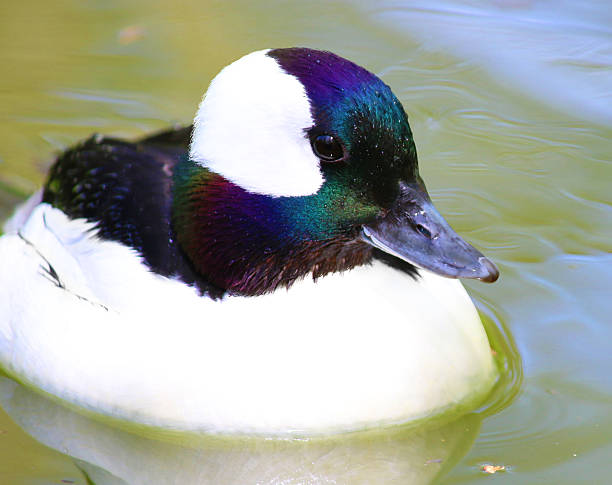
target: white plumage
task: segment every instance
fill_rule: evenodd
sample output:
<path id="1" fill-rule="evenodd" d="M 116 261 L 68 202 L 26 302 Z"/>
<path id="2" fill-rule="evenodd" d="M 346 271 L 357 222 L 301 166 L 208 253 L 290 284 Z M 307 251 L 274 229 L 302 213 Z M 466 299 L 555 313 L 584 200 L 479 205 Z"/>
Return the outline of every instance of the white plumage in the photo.
<path id="1" fill-rule="evenodd" d="M 215 77 L 202 100 L 195 118 L 190 158 L 250 192 L 274 196 L 302 196 L 315 194 L 323 183 L 318 159 L 312 152 L 306 132 L 314 124 L 304 86 L 295 77 L 285 73 L 274 59 L 266 55 L 269 50 L 261 50 L 245 56 L 226 67 Z"/>
<path id="2" fill-rule="evenodd" d="M 444 278 L 425 272 L 418 281 L 379 262 L 321 278 L 316 283 L 307 278 L 289 289 L 254 298 L 225 297 L 221 302 L 200 297 L 193 288 L 150 272 L 133 250 L 114 242 L 98 240 L 89 222 L 68 219 L 62 212 L 45 204 L 37 206 L 19 231 L 0 237 L 0 361 L 9 374 L 29 386 L 90 411 L 148 425 L 220 433 L 250 433 L 276 435 L 309 435 L 402 422 L 432 415 L 482 396 L 497 377 L 488 342 L 476 310 L 459 281 Z M 63 287 L 48 272 L 50 264 Z"/>

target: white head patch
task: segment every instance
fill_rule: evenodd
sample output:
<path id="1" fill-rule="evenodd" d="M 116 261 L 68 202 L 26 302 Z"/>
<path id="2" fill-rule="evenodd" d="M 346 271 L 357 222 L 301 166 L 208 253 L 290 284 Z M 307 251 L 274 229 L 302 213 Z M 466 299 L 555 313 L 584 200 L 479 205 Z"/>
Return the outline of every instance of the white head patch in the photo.
<path id="1" fill-rule="evenodd" d="M 283 71 L 276 60 L 266 55 L 269 50 L 261 50 L 245 56 L 226 67 L 214 78 L 200 105 L 194 121 L 194 129 L 190 150 L 190 158 L 250 192 L 274 196 L 301 196 L 314 194 L 319 190 L 324 180 L 319 168 L 319 160 L 313 153 L 305 131 L 314 124 L 310 111 L 310 106 L 304 87 L 299 80 Z"/>

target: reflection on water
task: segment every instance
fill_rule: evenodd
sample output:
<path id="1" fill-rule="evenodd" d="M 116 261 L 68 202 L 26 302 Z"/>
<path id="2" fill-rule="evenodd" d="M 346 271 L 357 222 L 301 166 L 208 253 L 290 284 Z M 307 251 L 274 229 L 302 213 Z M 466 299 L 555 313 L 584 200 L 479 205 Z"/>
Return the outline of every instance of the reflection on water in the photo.
<path id="1" fill-rule="evenodd" d="M 147 437 L 118 429 L 85 417 L 54 403 L 6 378 L 0 378 L 0 403 L 14 421 L 39 441 L 77 459 L 77 466 L 97 485 L 164 485 L 168 483 L 226 485 L 251 483 L 264 484 L 346 484 L 395 483 L 428 484 L 451 466 L 467 451 L 478 432 L 481 418 L 474 414 L 445 425 L 415 429 L 395 429 L 383 431 L 355 433 L 322 439 L 300 440 L 232 439 L 158 434 Z"/>
<path id="2" fill-rule="evenodd" d="M 607 0 L 583 2 L 563 0 L 552 3 L 530 0 L 498 0 L 490 2 L 476 2 L 472 0 L 430 1 L 417 1 L 385 0 L 374 4 L 363 2 L 369 16 L 400 32 L 408 32 L 424 43 L 428 48 L 448 52 L 481 65 L 496 78 L 501 86 L 525 92 L 539 101 L 544 101 L 576 118 L 612 124 L 612 11 Z"/>
<path id="3" fill-rule="evenodd" d="M 43 443 L 83 460 L 79 465 L 102 483 L 113 483 L 110 477 L 91 465 L 100 466 L 131 483 L 139 483 L 126 466 L 130 461 L 154 477 L 167 477 L 166 483 L 185 483 L 191 460 L 204 460 L 212 477 L 250 467 L 264 479 L 274 469 L 289 483 L 303 483 L 317 473 L 337 478 L 337 483 L 383 482 L 372 478 L 374 473 L 389 473 L 388 483 L 426 483 L 427 479 L 449 484 L 480 482 L 479 464 L 487 462 L 510 465 L 512 472 L 494 476 L 506 483 L 608 483 L 610 475 L 612 382 L 609 356 L 612 273 L 611 127 L 610 10 L 606 0 L 583 2 L 535 2 L 526 0 L 402 2 L 225 2 L 184 1 L 178 8 L 166 2 L 36 2 L 36 16 L 31 2 L 5 0 L 0 18 L 0 61 L 5 68 L 0 89 L 0 217 L 40 184 L 52 153 L 96 132 L 132 137 L 177 121 L 189 121 L 210 77 L 223 65 L 249 51 L 266 47 L 305 45 L 333 50 L 379 73 L 396 92 L 409 113 L 423 173 L 436 204 L 456 229 L 501 264 L 502 277 L 495 285 L 466 284 L 482 312 L 495 323 L 487 329 L 506 374 L 480 413 L 423 433 L 400 431 L 314 443 L 229 445 L 205 455 L 193 444 L 180 446 L 160 438 L 149 441 L 75 415 L 5 381 L 3 404 L 20 425 Z M 7 420 L 0 420 L 0 473 L 12 483 L 23 484 L 67 476 L 80 484 L 87 483 L 64 457 L 32 443 Z M 165 469 L 169 456 L 176 461 Z"/>

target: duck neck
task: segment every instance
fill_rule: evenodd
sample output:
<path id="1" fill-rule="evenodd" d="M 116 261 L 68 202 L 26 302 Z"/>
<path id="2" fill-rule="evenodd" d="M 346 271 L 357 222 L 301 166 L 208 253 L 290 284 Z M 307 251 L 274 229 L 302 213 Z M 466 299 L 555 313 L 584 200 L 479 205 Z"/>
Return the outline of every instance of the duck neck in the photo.
<path id="1" fill-rule="evenodd" d="M 174 177 L 173 223 L 179 244 L 196 269 L 211 283 L 234 294 L 247 295 L 258 295 L 271 292 L 280 287 L 289 287 L 297 280 L 309 274 L 316 278 L 332 272 L 347 270 L 370 261 L 372 252 L 370 246 L 328 222 L 317 212 L 321 209 L 311 197 L 273 197 L 248 192 L 219 175 L 185 159 L 178 164 Z"/>

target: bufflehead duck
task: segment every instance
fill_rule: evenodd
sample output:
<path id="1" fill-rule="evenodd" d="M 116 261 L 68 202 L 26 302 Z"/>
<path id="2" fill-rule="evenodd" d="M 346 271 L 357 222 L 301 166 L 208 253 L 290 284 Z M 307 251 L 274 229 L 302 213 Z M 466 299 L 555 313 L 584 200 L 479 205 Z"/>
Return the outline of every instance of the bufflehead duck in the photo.
<path id="1" fill-rule="evenodd" d="M 330 52 L 299 48 L 256 51 L 227 66 L 214 78 L 197 111 L 193 127 L 178 128 L 132 142 L 95 136 L 59 156 L 43 189 L 20 208 L 6 226 L 0 242 L 0 364 L 7 374 L 24 384 L 85 411 L 145 425 L 226 434 L 309 435 L 400 423 L 435 415 L 474 401 L 489 390 L 497 375 L 481 320 L 458 278 L 498 279 L 495 265 L 457 235 L 433 206 L 418 171 L 416 150 L 406 114 L 388 86 L 372 73 Z"/>

